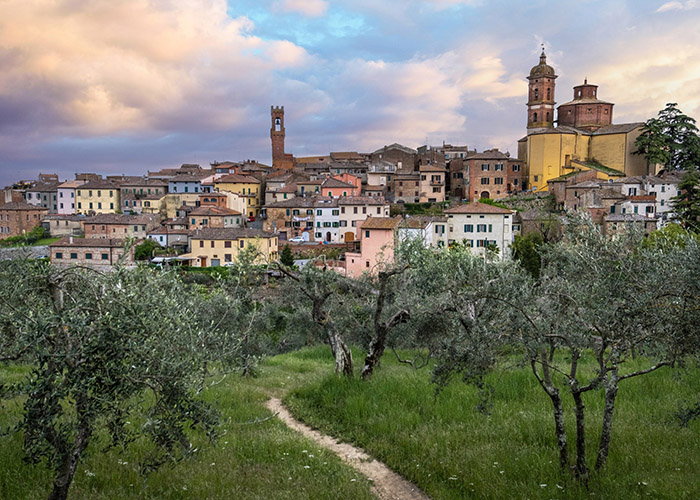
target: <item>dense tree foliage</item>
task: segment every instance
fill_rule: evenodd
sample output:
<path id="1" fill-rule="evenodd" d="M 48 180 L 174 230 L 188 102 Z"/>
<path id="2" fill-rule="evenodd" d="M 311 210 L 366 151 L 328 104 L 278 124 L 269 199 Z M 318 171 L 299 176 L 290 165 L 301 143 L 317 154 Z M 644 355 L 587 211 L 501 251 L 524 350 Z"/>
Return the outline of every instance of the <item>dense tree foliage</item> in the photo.
<path id="1" fill-rule="evenodd" d="M 149 238 L 145 240 L 140 244 L 135 247 L 134 252 L 134 259 L 139 261 L 146 260 L 150 259 L 153 255 L 154 250 L 161 248 L 160 244 L 154 240 Z"/>
<path id="2" fill-rule="evenodd" d="M 658 113 L 658 117 L 649 119 L 644 125 L 641 135 L 636 139 L 637 154 L 643 154 L 650 164 L 661 164 L 668 170 L 693 170 L 700 166 L 700 139 L 695 119 L 683 114 L 677 107 L 677 103 L 668 103 L 665 108 Z"/>

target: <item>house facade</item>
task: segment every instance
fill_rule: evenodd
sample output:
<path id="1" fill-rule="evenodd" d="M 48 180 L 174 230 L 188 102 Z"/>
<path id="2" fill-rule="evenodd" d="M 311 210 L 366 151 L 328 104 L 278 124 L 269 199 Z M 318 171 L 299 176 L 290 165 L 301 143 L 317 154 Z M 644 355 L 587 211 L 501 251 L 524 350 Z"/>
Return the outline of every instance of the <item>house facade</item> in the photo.
<path id="1" fill-rule="evenodd" d="M 125 253 L 125 239 L 77 238 L 67 236 L 49 246 L 51 262 L 55 265 L 62 266 L 80 265 L 100 270 L 108 270 L 118 263 L 128 267 L 134 266 L 134 249 L 138 242 L 134 242 L 127 253 Z"/>
<path id="2" fill-rule="evenodd" d="M 120 195 L 120 191 L 119 186 L 110 181 L 98 179 L 89 181 L 81 185 L 76 188 L 76 213 L 80 214 L 103 213 L 115 213 L 121 210 Z"/>
<path id="3" fill-rule="evenodd" d="M 371 217 L 362 222 L 360 229 L 360 252 L 346 252 L 346 274 L 351 277 L 360 277 L 364 272 L 374 273 L 393 263 L 395 243 L 398 229 L 402 221 L 400 216 L 394 217 Z"/>
<path id="4" fill-rule="evenodd" d="M 491 205 L 477 202 L 457 206 L 444 211 L 448 218 L 449 243 L 463 243 L 478 255 L 483 255 L 488 247 L 495 245 L 499 256 L 504 257 L 510 255 L 513 238 L 513 227 L 515 211 L 505 209 Z"/>
<path id="5" fill-rule="evenodd" d="M 190 233 L 189 252 L 179 257 L 183 260 L 188 260 L 191 266 L 198 267 L 213 267 L 224 266 L 234 262 L 240 253 L 251 248 L 256 252 L 255 263 L 269 263 L 278 260 L 278 239 L 276 235 L 259 230 L 244 228 L 207 228 L 194 231 Z"/>
<path id="6" fill-rule="evenodd" d="M 41 225 L 41 221 L 48 213 L 48 209 L 23 202 L 10 202 L 0 206 L 0 239 L 21 235 L 29 232 L 36 227 Z"/>

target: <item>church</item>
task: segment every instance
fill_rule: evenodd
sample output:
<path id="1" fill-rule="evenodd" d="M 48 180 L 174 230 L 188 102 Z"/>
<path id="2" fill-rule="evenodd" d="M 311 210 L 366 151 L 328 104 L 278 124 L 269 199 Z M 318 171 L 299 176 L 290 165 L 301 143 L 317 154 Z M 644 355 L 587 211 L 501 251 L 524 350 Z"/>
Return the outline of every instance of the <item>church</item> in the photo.
<path id="1" fill-rule="evenodd" d="M 641 134 L 643 123 L 613 124 L 613 103 L 598 99 L 598 87 L 587 82 L 574 87 L 573 99 L 557 107 L 555 116 L 555 88 L 557 75 L 552 67 L 546 63 L 546 55 L 543 48 L 539 64 L 532 68 L 528 77 L 528 102 L 527 135 L 518 141 L 518 159 L 525 161 L 527 184 L 526 188 L 535 191 L 547 191 L 547 181 L 579 171 L 592 170 L 597 171 L 597 177 L 604 180 L 655 173 L 643 156 L 634 154 L 636 138 Z"/>

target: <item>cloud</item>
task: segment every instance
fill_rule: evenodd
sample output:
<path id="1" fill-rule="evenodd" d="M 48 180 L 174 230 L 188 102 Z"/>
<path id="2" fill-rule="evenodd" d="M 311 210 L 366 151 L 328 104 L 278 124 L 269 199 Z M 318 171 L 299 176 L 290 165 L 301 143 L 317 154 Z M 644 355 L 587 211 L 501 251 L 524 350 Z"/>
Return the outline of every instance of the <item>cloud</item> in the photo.
<path id="1" fill-rule="evenodd" d="M 303 48 L 288 41 L 267 41 L 250 34 L 254 27 L 247 17 L 229 18 L 225 0 L 191 0 L 152 2 L 145 0 L 97 0 L 87 3 L 71 0 L 49 1 L 8 0 L 0 3 L 0 61 L 10 61 L 0 74 L 0 108 L 15 109 L 21 105 L 25 112 L 11 123 L 0 118 L 0 129 L 26 127 L 38 132 L 77 136 L 169 132 L 197 126 L 204 130 L 231 127 L 246 120 L 241 111 L 253 102 L 266 102 L 265 92 L 275 85 L 280 71 L 303 68 L 314 60 Z"/>
<path id="2" fill-rule="evenodd" d="M 273 4 L 273 10 L 298 13 L 308 17 L 319 17 L 324 16 L 328 8 L 328 2 L 324 0 L 279 0 Z"/>
<path id="3" fill-rule="evenodd" d="M 700 7 L 700 3 L 696 0 L 686 0 L 685 2 L 679 1 L 672 1 L 665 3 L 658 8 L 655 12 L 658 13 L 675 10 L 692 10 Z"/>

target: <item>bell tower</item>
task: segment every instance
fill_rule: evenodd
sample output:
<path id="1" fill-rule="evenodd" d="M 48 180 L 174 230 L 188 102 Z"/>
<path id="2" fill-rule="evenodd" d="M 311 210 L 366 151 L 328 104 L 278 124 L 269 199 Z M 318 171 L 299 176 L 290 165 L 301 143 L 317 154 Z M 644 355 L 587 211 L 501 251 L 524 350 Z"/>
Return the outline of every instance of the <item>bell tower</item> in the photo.
<path id="1" fill-rule="evenodd" d="M 527 128 L 529 129 L 550 127 L 554 127 L 554 114 L 556 101 L 554 101 L 555 83 L 556 75 L 553 68 L 546 64 L 546 55 L 543 47 L 540 57 L 540 63 L 532 68 L 528 77 L 529 82 L 528 87 L 528 117 Z"/>
<path id="2" fill-rule="evenodd" d="M 271 127 L 270 134 L 272 146 L 272 158 L 273 168 L 282 168 L 285 157 L 285 139 L 284 116 L 284 106 L 271 106 Z"/>

